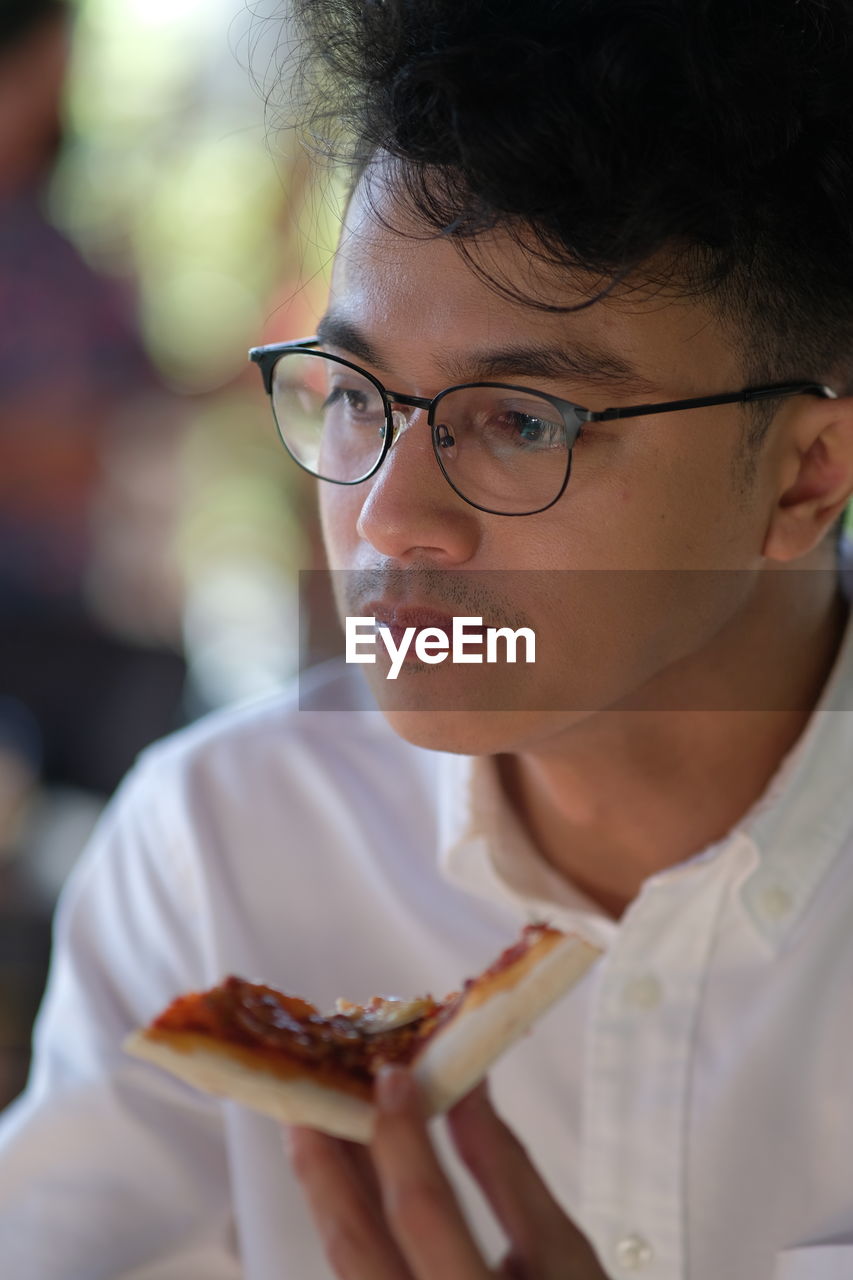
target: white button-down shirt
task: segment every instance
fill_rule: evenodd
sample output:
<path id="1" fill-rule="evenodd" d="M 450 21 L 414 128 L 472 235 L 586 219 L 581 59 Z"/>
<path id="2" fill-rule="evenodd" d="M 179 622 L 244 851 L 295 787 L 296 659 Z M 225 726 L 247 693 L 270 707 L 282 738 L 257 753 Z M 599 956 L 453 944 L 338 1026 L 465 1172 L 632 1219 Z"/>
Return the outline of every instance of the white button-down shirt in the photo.
<path id="1" fill-rule="evenodd" d="M 209 986 L 230 972 L 269 982 L 328 1007 L 339 994 L 359 1001 L 375 993 L 444 995 L 491 960 L 531 915 L 579 930 L 607 947 L 603 959 L 492 1072 L 494 1099 L 566 1209 L 594 1243 L 609 1276 L 672 1280 L 852 1280 L 853 1261 L 853 625 L 818 707 L 765 793 L 724 840 L 647 881 L 618 924 L 542 863 L 502 797 L 492 762 L 427 752 L 400 741 L 375 710 L 302 710 L 289 698 L 215 715 L 149 750 L 123 785 L 65 890 L 57 916 L 53 968 L 35 1036 L 35 1064 L 28 1090 L 0 1120 L 0 1271 L 16 1280 L 325 1280 L 330 1275 L 285 1156 L 277 1123 L 234 1104 L 221 1103 L 120 1052 L 121 1039 L 182 991 Z M 484 1251 L 495 1261 L 503 1251 L 502 1235 L 436 1122 L 437 1139 Z M 334 696 L 357 682 L 345 673 Z"/>

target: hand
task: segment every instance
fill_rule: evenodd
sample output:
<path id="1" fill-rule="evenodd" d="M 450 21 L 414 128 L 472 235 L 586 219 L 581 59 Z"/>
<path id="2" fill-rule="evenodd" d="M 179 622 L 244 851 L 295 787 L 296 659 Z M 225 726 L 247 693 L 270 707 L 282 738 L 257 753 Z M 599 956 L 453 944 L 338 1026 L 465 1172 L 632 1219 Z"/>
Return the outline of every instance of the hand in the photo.
<path id="1" fill-rule="evenodd" d="M 510 1242 L 510 1250 L 496 1272 L 489 1269 L 481 1255 L 431 1143 L 420 1097 L 411 1074 L 400 1068 L 385 1068 L 380 1074 L 377 1090 L 378 1117 L 374 1140 L 369 1148 L 296 1126 L 289 1130 L 289 1156 L 305 1193 L 332 1269 L 341 1280 L 488 1280 L 495 1275 L 510 1280 L 608 1280 L 588 1242 L 557 1203 L 531 1163 L 522 1145 L 491 1107 L 484 1082 L 448 1112 L 448 1121 L 455 1146 L 485 1195 Z"/>

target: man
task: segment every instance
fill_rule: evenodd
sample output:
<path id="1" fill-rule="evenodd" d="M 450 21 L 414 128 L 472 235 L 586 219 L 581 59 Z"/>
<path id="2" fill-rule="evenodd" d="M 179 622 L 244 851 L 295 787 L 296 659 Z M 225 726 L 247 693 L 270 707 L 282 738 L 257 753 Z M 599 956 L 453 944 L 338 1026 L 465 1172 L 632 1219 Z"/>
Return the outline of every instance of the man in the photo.
<path id="1" fill-rule="evenodd" d="M 850 1105 L 851 721 L 853 642 L 832 537 L 853 487 L 853 252 L 849 49 L 853 20 L 845 3 L 784 3 L 767 15 L 724 5 L 448 2 L 305 3 L 301 15 L 319 53 L 322 120 L 351 125 L 356 178 L 319 340 L 258 354 L 285 444 L 321 483 L 323 528 L 344 614 L 373 614 L 393 640 L 459 614 L 533 629 L 543 640 L 545 663 L 478 674 L 409 660 L 393 686 L 378 663 L 373 711 L 349 675 L 322 677 L 302 697 L 215 717 L 145 753 L 64 895 L 30 1089 L 6 1119 L 0 1151 L 0 1243 L 12 1272 L 48 1278 L 342 1277 L 346 1280 L 480 1280 L 490 1274 L 592 1280 L 638 1272 L 659 1280 L 836 1280 L 853 1274 L 853 1116 Z M 120 1039 L 177 993 L 240 971 L 328 1003 L 338 994 L 448 990 L 497 952 L 528 912 L 595 935 L 607 952 L 575 990 L 491 1074 L 499 1120 L 480 1090 L 428 1135 L 403 1073 L 382 1080 L 379 1132 L 369 1152 L 297 1128 L 285 1156 L 274 1122 L 201 1096 L 120 1053 Z"/>

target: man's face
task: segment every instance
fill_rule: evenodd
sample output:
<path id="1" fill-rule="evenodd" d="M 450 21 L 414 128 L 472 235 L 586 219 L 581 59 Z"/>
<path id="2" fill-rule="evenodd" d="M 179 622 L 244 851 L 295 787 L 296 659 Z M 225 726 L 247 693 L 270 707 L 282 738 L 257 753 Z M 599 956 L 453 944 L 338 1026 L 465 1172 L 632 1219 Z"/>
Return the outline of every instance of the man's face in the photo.
<path id="1" fill-rule="evenodd" d="M 395 683 L 375 679 L 373 688 L 397 732 L 422 745 L 469 752 L 509 751 L 560 737 L 596 709 L 624 704 L 669 680 L 679 663 L 690 662 L 737 618 L 758 582 L 763 542 L 774 499 L 769 466 L 762 458 L 753 485 L 744 490 L 743 409 L 736 405 L 590 424 L 574 450 L 570 485 L 553 507 L 522 518 L 488 514 L 464 502 L 448 484 L 436 463 L 425 412 L 415 411 L 374 478 L 353 487 L 320 484 L 322 521 L 330 568 L 362 572 L 342 575 L 341 611 L 358 615 L 381 596 L 440 612 L 482 616 L 486 625 L 530 625 L 537 634 L 537 664 L 501 668 L 501 689 L 513 689 L 513 709 L 466 715 L 465 706 L 493 707 L 497 669 L 406 664 Z M 410 236 L 384 227 L 356 192 L 334 269 L 329 313 L 350 323 L 375 353 L 372 363 L 345 346 L 329 349 L 360 364 L 399 394 L 430 398 L 451 384 L 482 379 L 485 362 L 504 352 L 499 380 L 536 388 L 593 409 L 679 399 L 739 390 L 744 372 L 712 310 L 700 302 L 626 292 L 573 313 L 549 313 L 506 298 L 478 276 L 452 244 L 410 227 Z M 553 302 L 568 306 L 589 296 L 565 280 L 548 281 L 540 264 L 507 236 L 497 234 L 477 249 L 486 265 L 522 294 L 549 289 Z M 400 213 L 389 196 L 382 212 L 399 228 Z"/>

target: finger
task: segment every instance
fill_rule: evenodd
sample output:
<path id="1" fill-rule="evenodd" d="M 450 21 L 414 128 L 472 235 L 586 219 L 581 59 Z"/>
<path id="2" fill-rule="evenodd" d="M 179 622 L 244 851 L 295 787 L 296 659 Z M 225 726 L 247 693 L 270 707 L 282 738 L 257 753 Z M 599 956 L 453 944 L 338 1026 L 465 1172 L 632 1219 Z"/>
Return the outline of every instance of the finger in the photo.
<path id="1" fill-rule="evenodd" d="M 368 1178 L 361 1176 L 366 1153 L 360 1158 L 351 1149 L 354 1145 L 307 1128 L 293 1126 L 287 1133 L 288 1152 L 293 1169 L 303 1189 L 325 1253 L 334 1272 L 342 1280 L 412 1280 L 411 1274 L 393 1237 L 384 1221 L 375 1173 Z"/>
<path id="2" fill-rule="evenodd" d="M 400 1068 L 382 1068 L 377 1081 L 378 1119 L 371 1149 L 381 1185 L 386 1218 L 416 1279 L 486 1280 L 490 1276 L 458 1204 L 454 1190 L 442 1168 L 431 1143 L 420 1096 L 411 1074 Z"/>
<path id="3" fill-rule="evenodd" d="M 555 1274 L 565 1275 L 567 1262 L 582 1275 L 603 1276 L 592 1247 L 554 1197 L 531 1161 L 521 1142 L 495 1111 L 489 1099 L 487 1084 L 484 1080 L 448 1113 L 448 1122 L 455 1145 L 462 1159 L 478 1183 L 511 1242 L 513 1254 L 523 1259 L 526 1265 L 547 1276 L 553 1259 L 562 1259 L 562 1269 Z"/>
<path id="4" fill-rule="evenodd" d="M 360 1142 L 336 1139 L 343 1156 L 348 1160 L 368 1199 L 375 1216 L 381 1221 L 384 1217 L 381 1189 L 373 1160 L 368 1146 Z"/>

